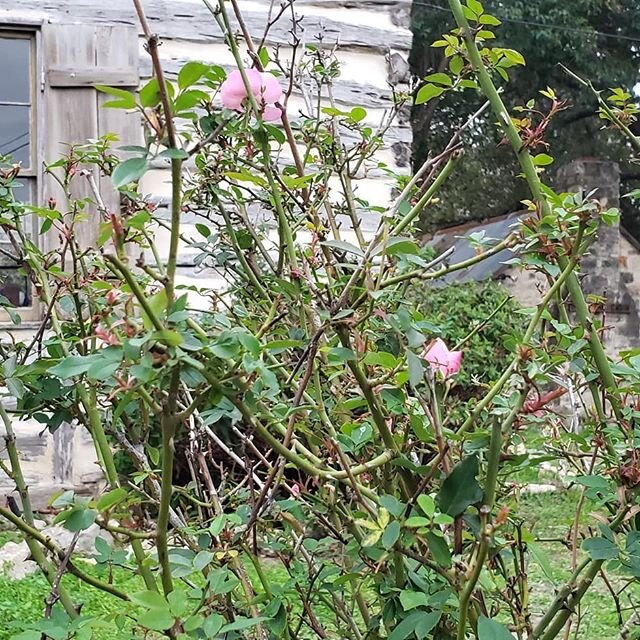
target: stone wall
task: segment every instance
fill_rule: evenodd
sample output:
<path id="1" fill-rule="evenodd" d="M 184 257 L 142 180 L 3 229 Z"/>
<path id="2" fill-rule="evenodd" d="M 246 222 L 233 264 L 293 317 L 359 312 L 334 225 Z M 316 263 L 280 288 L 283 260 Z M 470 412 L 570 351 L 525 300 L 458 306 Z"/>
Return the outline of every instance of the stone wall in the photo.
<path id="1" fill-rule="evenodd" d="M 600 224 L 596 239 L 581 262 L 582 282 L 586 294 L 605 300 L 604 305 L 599 307 L 597 314 L 602 320 L 606 328 L 603 334 L 604 346 L 613 358 L 622 350 L 640 346 L 640 327 L 638 285 L 630 260 L 637 259 L 638 251 L 631 244 L 629 236 L 624 237 L 619 223 L 612 225 Z M 588 158 L 571 162 L 558 172 L 558 185 L 564 191 L 582 191 L 583 195 L 598 199 L 604 208 L 618 208 L 620 203 L 620 175 L 617 163 Z"/>
<path id="2" fill-rule="evenodd" d="M 80 493 L 91 493 L 102 477 L 102 473 L 97 461 L 95 450 L 89 435 L 84 428 L 77 428 L 73 425 L 63 424 L 52 434 L 47 431 L 44 425 L 33 420 L 21 420 L 13 417 L 12 424 L 16 437 L 26 483 L 29 488 L 33 503 L 38 509 L 46 506 L 51 496 L 57 491 L 72 489 Z M 12 495 L 17 499 L 14 482 L 0 469 L 0 503 L 4 503 L 4 496 Z M 9 412 L 15 407 L 15 399 L 3 398 L 3 403 Z M 0 450 L 0 460 L 7 462 L 8 458 L 6 450 L 3 446 Z"/>
<path id="3" fill-rule="evenodd" d="M 604 345 L 611 357 L 617 358 L 620 351 L 640 346 L 640 245 L 617 224 L 610 226 L 601 223 L 595 240 L 581 262 L 581 281 L 587 295 L 605 299 L 605 304 L 597 306 L 596 314 L 606 327 L 602 335 Z M 605 208 L 618 207 L 620 196 L 620 178 L 617 163 L 592 159 L 584 159 L 571 162 L 558 171 L 558 189 L 569 192 L 581 192 L 586 196 L 598 199 Z M 536 306 L 547 286 L 544 278 L 538 273 L 509 269 L 502 282 L 524 307 Z"/>

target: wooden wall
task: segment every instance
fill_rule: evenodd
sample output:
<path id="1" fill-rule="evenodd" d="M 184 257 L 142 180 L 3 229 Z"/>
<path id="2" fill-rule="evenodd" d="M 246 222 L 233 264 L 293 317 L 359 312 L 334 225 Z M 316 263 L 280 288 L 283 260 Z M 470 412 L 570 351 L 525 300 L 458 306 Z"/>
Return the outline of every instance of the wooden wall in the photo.
<path id="1" fill-rule="evenodd" d="M 407 60 L 411 43 L 409 24 L 410 0 L 295 0 L 295 12 L 302 17 L 303 41 L 336 48 L 342 71 L 334 86 L 334 97 L 343 107 L 362 106 L 368 110 L 367 121 L 375 127 L 391 104 L 392 88 L 405 89 L 409 80 Z M 89 487 L 96 479 L 95 455 L 85 435 L 66 425 L 53 436 L 41 435 L 42 425 L 28 422 L 16 425 L 30 483 L 36 492 L 36 503 L 42 505 L 56 487 Z M 164 67 L 171 78 L 187 60 L 198 60 L 233 67 L 233 61 L 216 23 L 201 0 L 143 0 L 151 27 L 164 40 L 160 50 Z M 47 24 L 74 25 L 84 33 L 93 25 L 100 34 L 107 28 L 138 25 L 131 0 L 4 0 L 0 5 L 0 25 L 27 24 L 46 28 Z M 377 154 L 377 160 L 400 172 L 408 172 L 411 131 L 408 109 L 398 117 L 389 131 L 387 145 Z M 373 203 L 383 206 L 390 201 L 392 183 L 384 173 L 375 169 L 356 182 L 355 188 Z M 193 264 L 194 254 L 183 246 L 180 258 L 180 283 L 201 286 L 224 286 L 219 276 L 210 271 L 199 272 Z M 168 166 L 158 162 L 142 182 L 143 190 L 163 207 L 168 204 L 170 193 Z M 271 3 L 267 0 L 239 0 L 247 25 L 253 36 L 261 37 Z M 267 44 L 280 46 L 282 57 L 286 58 L 290 40 L 289 25 L 286 20 L 278 23 L 269 33 Z M 86 128 L 74 127 L 74 118 L 61 114 L 65 126 L 58 133 L 68 142 L 82 142 L 88 135 Z M 140 39 L 138 76 L 143 83 L 151 74 L 150 62 Z M 369 214 L 361 221 L 364 234 L 371 234 L 379 222 L 376 215 Z M 57 134 L 52 143 L 43 145 L 47 154 L 59 153 L 62 140 Z M 290 117 L 295 118 L 302 99 L 294 97 L 290 103 Z M 184 235 L 194 237 L 194 220 L 185 219 Z M 13 490 L 7 478 L 0 478 L 0 495 Z M 45 59 L 42 79 L 45 99 L 50 91 L 44 72 L 48 64 Z M 52 188 L 45 184 L 41 197 L 46 201 Z M 73 40 L 74 27 L 63 27 Z M 163 235 L 160 229 L 157 237 L 163 246 Z M 112 52 L 117 42 L 106 43 Z M 64 64 L 67 68 L 74 61 L 65 59 Z M 93 60 L 78 60 L 86 66 Z"/>

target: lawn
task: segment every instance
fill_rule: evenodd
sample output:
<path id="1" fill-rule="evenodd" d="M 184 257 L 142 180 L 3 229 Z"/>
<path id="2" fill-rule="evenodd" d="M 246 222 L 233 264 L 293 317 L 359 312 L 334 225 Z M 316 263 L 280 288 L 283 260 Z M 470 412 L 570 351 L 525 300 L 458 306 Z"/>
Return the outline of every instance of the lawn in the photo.
<path id="1" fill-rule="evenodd" d="M 577 497 L 575 492 L 568 491 L 563 493 L 528 495 L 522 499 L 520 511 L 532 521 L 536 520 L 535 531 L 537 537 L 548 539 L 565 537 L 573 519 Z M 612 598 L 602 577 L 598 576 L 582 601 L 581 617 L 577 635 L 573 626 L 571 637 L 586 640 L 615 640 L 619 633 L 616 609 Z M 553 581 L 548 578 L 538 563 L 532 562 L 529 576 L 532 595 L 530 601 L 538 606 L 535 610 L 532 606 L 532 615 L 540 615 L 545 605 L 551 602 L 555 596 L 555 588 L 566 581 L 570 575 L 569 554 L 560 542 L 545 542 L 541 544 L 549 561 Z M 621 606 L 626 620 L 632 610 L 640 604 L 640 584 L 636 581 L 620 595 Z M 590 515 L 590 505 L 587 500 L 583 508 L 581 522 L 582 526 L 590 525 L 596 527 L 596 523 Z M 620 589 L 627 581 L 612 571 L 606 575 L 613 589 Z M 636 630 L 628 639 L 640 637 Z M 579 560 L 585 556 L 580 552 Z"/>
<path id="2" fill-rule="evenodd" d="M 0 640 L 7 640 L 18 631 L 9 623 L 34 621 L 42 614 L 44 600 L 49 590 L 45 580 L 39 575 L 35 575 L 14 582 L 0 576 L 0 620 L 4 623 L 0 628 Z M 528 527 L 533 527 L 537 537 L 547 539 L 562 539 L 567 533 L 575 508 L 577 493 L 570 491 L 550 494 L 527 495 L 521 498 L 520 511 L 526 519 Z M 591 590 L 584 598 L 577 636 L 572 633 L 571 638 L 585 640 L 611 640 L 618 637 L 617 613 L 604 581 L 599 576 Z M 546 553 L 553 580 L 546 576 L 541 567 L 532 560 L 530 568 L 531 604 L 534 617 L 540 615 L 544 605 L 552 601 L 555 588 L 566 580 L 570 572 L 568 553 L 559 542 L 545 542 L 540 544 Z M 82 612 L 86 614 L 105 613 L 122 611 L 122 602 L 87 587 L 70 576 L 66 576 L 65 581 L 77 600 L 84 603 Z M 137 577 L 123 571 L 114 573 L 114 580 L 122 589 L 131 593 L 143 589 Z M 621 600 L 623 608 L 640 601 L 640 587 L 635 584 L 625 591 Z M 285 583 L 287 576 L 285 570 L 275 562 L 269 564 L 270 579 L 276 583 Z M 114 631 L 107 628 L 97 635 L 101 638 L 115 640 Z M 14 534 L 1 532 L 0 545 L 14 538 Z M 583 523 L 589 522 L 590 505 L 586 504 L 583 513 Z M 104 570 L 89 565 L 88 570 L 104 577 Z M 611 580 L 614 587 L 623 584 L 613 573 Z"/>

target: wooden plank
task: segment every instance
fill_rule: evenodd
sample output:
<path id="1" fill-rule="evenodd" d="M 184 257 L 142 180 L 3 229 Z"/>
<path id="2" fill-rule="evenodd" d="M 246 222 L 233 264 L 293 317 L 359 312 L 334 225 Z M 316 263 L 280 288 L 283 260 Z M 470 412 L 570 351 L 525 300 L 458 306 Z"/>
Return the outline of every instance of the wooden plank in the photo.
<path id="1" fill-rule="evenodd" d="M 0 9 L 0 28 L 31 27 L 40 28 L 45 19 L 43 15 L 36 15 L 12 9 Z"/>
<path id="2" fill-rule="evenodd" d="M 392 11 L 398 9 L 410 9 L 412 0 L 296 0 L 296 6 L 307 7 L 334 8 L 359 9 L 365 9 L 373 11 L 384 9 Z"/>
<path id="3" fill-rule="evenodd" d="M 137 86 L 139 77 L 137 70 L 129 68 L 119 69 L 99 68 L 97 67 L 93 69 L 86 69 L 82 71 L 78 71 L 74 68 L 69 69 L 49 68 L 46 75 L 47 82 L 50 87 L 58 88 L 73 87 L 84 87 L 98 84 L 112 86 L 116 86 L 133 87 Z"/>
<path id="4" fill-rule="evenodd" d="M 45 163 L 51 163 L 67 153 L 70 144 L 83 144 L 88 138 L 97 138 L 98 128 L 95 89 L 90 87 L 60 88 L 45 86 L 45 104 L 47 128 L 45 146 Z M 74 67 L 80 72 L 95 68 L 95 27 L 91 25 L 77 25 L 45 24 L 43 30 L 44 60 L 51 68 Z M 87 246 L 97 239 L 95 212 L 88 212 L 90 219 L 76 225 L 76 235 L 83 246 Z M 59 203 L 60 210 L 65 211 L 65 194 L 59 185 L 50 176 L 45 180 L 44 199 L 52 197 Z M 73 197 L 79 199 L 91 197 L 88 181 L 77 179 L 72 181 L 71 193 Z M 55 232 L 49 232 L 47 239 L 47 248 L 52 248 L 58 245 L 60 240 Z M 97 171 L 93 172 L 97 180 Z"/>
<path id="5" fill-rule="evenodd" d="M 392 92 L 390 88 L 384 88 L 364 83 L 343 80 L 339 78 L 333 83 L 333 96 L 336 101 L 344 105 L 361 106 L 368 108 L 386 109 L 392 107 Z M 189 59 L 183 58 L 162 58 L 163 68 L 168 77 L 175 79 L 179 70 Z M 140 58 L 140 76 L 147 81 L 152 75 L 151 62 L 146 55 Z M 221 65 L 229 72 L 233 67 L 229 65 Z M 294 95 L 300 93 L 294 91 Z"/>
<path id="6" fill-rule="evenodd" d="M 344 48 L 361 48 L 386 52 L 391 49 L 411 50 L 411 34 L 409 29 L 376 27 L 354 24 L 314 15 L 310 11 L 303 17 L 304 40 L 309 43 L 317 43 L 317 36 L 322 33 L 324 45 L 331 46 L 337 42 Z M 223 42 L 223 37 L 212 15 L 200 0 L 183 1 L 155 0 L 145 0 L 145 9 L 150 26 L 163 38 L 190 41 Z M 84 22 L 138 25 L 130 0 L 110 0 L 107 4 L 88 0 L 21 0 L 21 10 L 34 12 L 56 21 L 78 20 Z M 280 21 L 272 28 L 267 39 L 270 44 L 290 44 L 291 21 L 287 18 Z M 243 11 L 243 16 L 249 30 L 256 38 L 260 37 L 264 29 L 267 11 Z"/>
<path id="7" fill-rule="evenodd" d="M 53 481 L 68 484 L 73 481 L 73 448 L 75 431 L 75 427 L 66 423 L 59 426 L 54 433 L 52 438 L 53 442 Z"/>
<path id="8" fill-rule="evenodd" d="M 43 29 L 48 81 L 59 79 L 56 73 L 63 69 L 75 71 L 73 82 L 46 83 L 45 104 L 48 127 L 45 156 L 45 162 L 53 162 L 66 152 L 69 144 L 80 144 L 108 133 L 115 133 L 120 140 L 114 145 L 135 144 L 142 139 L 142 131 L 138 115 L 127 111 L 101 108 L 105 101 L 112 98 L 94 90 L 93 83 L 109 83 L 109 73 L 117 69 L 122 81 L 126 80 L 133 89 L 138 86 L 138 46 L 137 29 L 128 25 L 100 25 L 46 24 Z M 76 225 L 76 236 L 82 247 L 95 246 L 101 217 L 95 207 L 88 207 L 84 213 L 89 219 Z M 97 168 L 92 168 L 93 177 L 99 187 L 106 208 L 113 211 L 119 207 L 119 194 L 112 186 L 109 177 L 100 176 Z M 76 198 L 95 199 L 88 181 L 77 177 L 72 182 L 72 195 Z M 64 195 L 54 181 L 49 179 L 46 184 L 45 201 L 51 194 L 58 202 L 64 202 Z M 49 241 L 55 244 L 59 240 L 51 235 Z"/>
<path id="9" fill-rule="evenodd" d="M 126 69 L 130 77 L 128 88 L 132 89 L 137 88 L 139 81 L 138 71 L 139 61 L 139 52 L 137 31 L 133 26 L 119 25 L 98 25 L 96 29 L 96 70 L 111 66 Z M 112 98 L 104 93 L 97 93 L 98 121 L 98 135 L 113 133 L 118 136 L 118 142 L 114 143 L 114 149 L 120 157 L 124 157 L 124 152 L 116 150 L 118 146 L 143 144 L 143 131 L 139 112 L 105 108 L 104 103 Z M 100 176 L 100 188 L 105 207 L 112 212 L 120 208 L 120 194 L 113 186 L 110 177 Z"/>

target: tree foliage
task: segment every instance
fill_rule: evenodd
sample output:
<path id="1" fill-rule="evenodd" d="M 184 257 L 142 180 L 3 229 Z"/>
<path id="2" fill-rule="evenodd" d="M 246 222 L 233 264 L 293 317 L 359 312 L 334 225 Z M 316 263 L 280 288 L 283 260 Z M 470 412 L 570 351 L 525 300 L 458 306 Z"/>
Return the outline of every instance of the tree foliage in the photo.
<path id="1" fill-rule="evenodd" d="M 502 83 L 504 101 L 512 107 L 523 105 L 535 98 L 537 108 L 544 111 L 549 106 L 537 91 L 551 86 L 560 100 L 566 101 L 568 108 L 552 120 L 544 136 L 558 167 L 578 157 L 596 157 L 620 162 L 623 179 L 623 193 L 637 184 L 640 172 L 629 162 L 627 144 L 609 130 L 603 130 L 594 96 L 562 70 L 562 64 L 606 92 L 620 86 L 631 93 L 639 78 L 640 60 L 640 8 L 635 0 L 577 0 L 573 2 L 558 0 L 511 0 L 507 2 L 487 0 L 484 4 L 487 11 L 503 21 L 496 33 L 495 45 L 515 47 L 526 57 L 526 66 L 513 72 L 508 83 Z M 459 180 L 449 183 L 441 193 L 441 203 L 423 220 L 427 230 L 466 220 L 481 219 L 517 210 L 526 194 L 526 185 L 516 177 L 516 164 L 490 112 L 486 112 L 467 135 L 466 157 Z M 439 148 L 471 113 L 480 107 L 484 99 L 478 92 L 467 91 L 448 94 L 438 100 L 413 108 L 414 166 L 419 166 L 426 156 Z M 431 46 L 454 21 L 445 0 L 434 0 L 428 3 L 418 0 L 412 4 L 413 47 L 410 60 L 412 71 L 419 79 L 446 68 L 441 48 Z M 637 210 L 625 201 L 624 222 L 633 232 L 640 234 Z"/>

